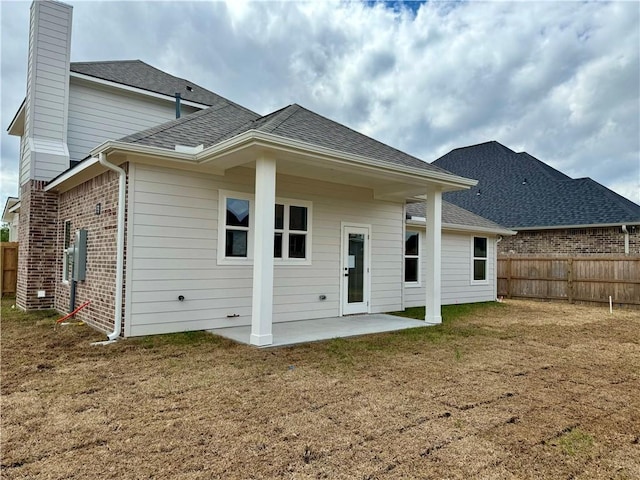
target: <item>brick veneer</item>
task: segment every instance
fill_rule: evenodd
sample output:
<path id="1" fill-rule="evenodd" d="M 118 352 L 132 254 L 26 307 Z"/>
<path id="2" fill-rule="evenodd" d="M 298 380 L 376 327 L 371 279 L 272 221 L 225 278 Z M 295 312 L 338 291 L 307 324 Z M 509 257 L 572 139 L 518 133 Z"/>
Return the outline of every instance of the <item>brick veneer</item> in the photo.
<path id="1" fill-rule="evenodd" d="M 625 255 L 624 244 L 625 236 L 620 227 L 604 227 L 599 228 L 565 229 L 530 231 L 520 231 L 514 237 L 504 237 L 498 245 L 498 254 L 503 255 L 537 255 L 560 256 L 573 255 L 577 256 L 592 255 Z M 635 256 L 640 255 L 640 226 L 629 227 L 629 254 Z"/>
<path id="2" fill-rule="evenodd" d="M 54 295 L 56 279 L 56 238 L 58 211 L 58 194 L 43 191 L 46 182 L 34 180 L 30 181 L 21 186 L 20 199 L 20 220 L 18 230 L 19 242 L 18 275 L 16 298 L 16 303 L 19 308 L 26 310 L 48 309 L 54 307 Z M 38 299 L 38 291 L 45 291 L 45 296 Z"/>
<path id="3" fill-rule="evenodd" d="M 108 171 L 60 195 L 59 203 L 57 255 L 55 308 L 64 312 L 69 311 L 70 293 L 70 285 L 62 280 L 64 233 L 64 223 L 70 220 L 72 237 L 78 229 L 87 229 L 86 281 L 77 282 L 76 293 L 76 307 L 87 301 L 91 301 L 90 305 L 77 314 L 77 318 L 104 332 L 112 332 L 114 322 L 116 271 L 116 246 L 118 195 L 118 175 L 114 172 Z M 96 213 L 96 204 L 100 204 L 100 214 Z"/>

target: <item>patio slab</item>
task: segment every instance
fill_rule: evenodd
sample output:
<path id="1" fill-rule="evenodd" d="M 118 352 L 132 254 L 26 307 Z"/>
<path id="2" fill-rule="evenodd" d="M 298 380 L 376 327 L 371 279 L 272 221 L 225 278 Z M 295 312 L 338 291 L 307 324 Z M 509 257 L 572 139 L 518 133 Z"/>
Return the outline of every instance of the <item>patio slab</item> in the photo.
<path id="1" fill-rule="evenodd" d="M 366 314 L 298 321 L 274 323 L 272 327 L 273 343 L 261 348 L 266 348 L 339 338 L 394 331 L 412 328 L 430 326 L 423 321 L 411 319 L 385 314 Z M 250 344 L 251 325 L 213 329 L 208 332 L 246 344 Z"/>

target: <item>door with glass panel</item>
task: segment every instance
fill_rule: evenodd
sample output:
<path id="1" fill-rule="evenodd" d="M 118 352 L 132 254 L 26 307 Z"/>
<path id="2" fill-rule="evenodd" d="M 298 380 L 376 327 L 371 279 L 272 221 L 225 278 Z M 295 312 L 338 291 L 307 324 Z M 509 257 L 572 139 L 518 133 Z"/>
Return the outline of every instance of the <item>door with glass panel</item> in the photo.
<path id="1" fill-rule="evenodd" d="M 342 235 L 342 313 L 346 315 L 350 314 L 367 313 L 369 309 L 370 268 L 369 263 L 369 240 L 370 230 L 368 226 L 348 226 L 344 225 Z"/>

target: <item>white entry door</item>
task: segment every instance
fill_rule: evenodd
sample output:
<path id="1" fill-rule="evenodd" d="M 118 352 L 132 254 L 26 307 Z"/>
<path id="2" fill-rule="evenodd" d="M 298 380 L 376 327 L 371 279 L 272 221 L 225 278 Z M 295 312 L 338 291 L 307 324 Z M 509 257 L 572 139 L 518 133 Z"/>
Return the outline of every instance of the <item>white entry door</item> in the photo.
<path id="1" fill-rule="evenodd" d="M 370 226 L 357 226 L 343 225 L 342 234 L 342 315 L 367 313 L 369 309 L 370 275 L 370 261 L 369 246 Z"/>

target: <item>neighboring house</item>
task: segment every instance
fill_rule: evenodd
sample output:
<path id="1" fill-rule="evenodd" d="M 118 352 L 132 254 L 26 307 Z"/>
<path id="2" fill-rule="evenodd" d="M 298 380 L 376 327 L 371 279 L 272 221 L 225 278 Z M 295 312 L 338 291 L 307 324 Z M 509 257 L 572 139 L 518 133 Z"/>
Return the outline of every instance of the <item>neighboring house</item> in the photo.
<path id="1" fill-rule="evenodd" d="M 448 201 L 518 232 L 515 236 L 504 239 L 499 246 L 499 254 L 560 256 L 573 255 L 640 255 L 640 206 L 617 194 L 589 178 L 572 179 L 525 152 L 517 153 L 495 141 L 455 149 L 431 163 L 462 176 L 478 179 L 478 184 L 469 190 L 446 193 L 443 197 Z"/>
<path id="2" fill-rule="evenodd" d="M 442 298 L 449 303 L 495 299 L 495 243 L 499 236 L 514 233 L 441 202 L 442 192 L 470 188 L 476 181 L 454 175 L 294 104 L 263 117 L 188 81 L 167 74 L 138 61 L 69 63 L 71 6 L 56 2 L 33 2 L 26 99 L 8 130 L 21 138 L 19 255 L 17 305 L 24 309 L 55 307 L 62 312 L 90 300 L 78 318 L 108 333 L 110 338 L 251 324 L 251 344 L 264 345 L 272 343 L 272 323 L 398 310 L 408 305 L 426 304 L 426 322 L 439 323 Z M 421 210 L 406 222 L 407 202 L 422 202 Z M 182 117 L 176 118 L 176 92 L 181 93 Z M 441 263 L 451 260 L 450 273 L 441 275 Z"/>
<path id="3" fill-rule="evenodd" d="M 5 204 L 2 216 L 2 222 L 6 224 L 8 228 L 9 233 L 8 242 L 17 242 L 18 240 L 19 212 L 18 214 L 19 204 L 19 199 L 15 197 L 8 197 Z"/>

